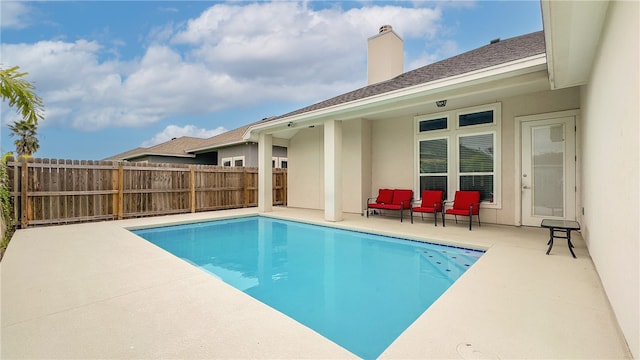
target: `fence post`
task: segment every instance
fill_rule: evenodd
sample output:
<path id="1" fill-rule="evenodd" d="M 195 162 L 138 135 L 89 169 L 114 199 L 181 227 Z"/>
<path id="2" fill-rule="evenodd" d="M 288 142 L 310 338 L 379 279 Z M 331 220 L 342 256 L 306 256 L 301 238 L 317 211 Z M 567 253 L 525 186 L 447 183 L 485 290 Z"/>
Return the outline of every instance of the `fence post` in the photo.
<path id="1" fill-rule="evenodd" d="M 14 192 L 13 205 L 14 214 L 13 218 L 16 223 L 11 225 L 16 225 L 20 214 L 20 208 L 21 204 L 17 201 L 22 198 L 18 195 L 18 191 L 21 174 L 20 169 L 17 158 L 8 158 L 13 160 L 13 185 L 12 189 Z"/>
<path id="2" fill-rule="evenodd" d="M 190 203 L 191 213 L 195 213 L 196 211 L 196 206 L 195 185 L 195 170 L 193 165 L 189 165 L 190 175 L 189 179 L 190 199 Z"/>
<path id="3" fill-rule="evenodd" d="M 26 158 L 22 157 L 21 180 L 22 184 L 21 189 L 21 229 L 27 228 L 28 224 L 28 164 Z"/>
<path id="4" fill-rule="evenodd" d="M 121 163 L 118 168 L 118 201 L 117 214 L 118 220 L 122 220 L 123 219 L 124 209 L 124 167 Z"/>
<path id="5" fill-rule="evenodd" d="M 111 179 L 111 187 L 110 189 L 114 191 L 111 197 L 112 205 L 112 214 L 117 218 L 118 211 L 119 205 L 118 199 L 119 185 L 119 174 L 118 167 L 114 167 L 112 171 L 110 179 Z M 116 161 L 114 161 L 110 164 L 114 165 L 118 165 Z"/>
<path id="6" fill-rule="evenodd" d="M 248 207 L 250 195 L 249 194 L 249 178 L 248 174 L 247 169 L 245 166 L 243 169 L 243 194 L 244 196 L 243 207 L 246 208 Z"/>
<path id="7" fill-rule="evenodd" d="M 283 206 L 287 206 L 287 197 L 288 189 L 287 187 L 288 181 L 287 177 L 288 171 L 286 171 L 282 173 L 283 179 Z"/>

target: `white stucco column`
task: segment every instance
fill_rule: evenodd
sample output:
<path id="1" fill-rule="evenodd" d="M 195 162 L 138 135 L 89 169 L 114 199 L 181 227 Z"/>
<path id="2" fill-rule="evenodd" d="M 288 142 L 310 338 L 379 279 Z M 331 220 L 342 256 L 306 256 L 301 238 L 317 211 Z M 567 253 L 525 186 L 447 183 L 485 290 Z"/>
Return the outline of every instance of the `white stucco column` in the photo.
<path id="1" fill-rule="evenodd" d="M 343 219 L 342 194 L 342 121 L 329 120 L 324 123 L 324 153 L 325 199 L 324 203 L 325 211 L 325 220 L 330 221 L 340 221 Z"/>
<path id="2" fill-rule="evenodd" d="M 267 212 L 272 211 L 273 198 L 272 161 L 272 135 L 269 134 L 259 133 L 258 150 L 258 212 Z"/>

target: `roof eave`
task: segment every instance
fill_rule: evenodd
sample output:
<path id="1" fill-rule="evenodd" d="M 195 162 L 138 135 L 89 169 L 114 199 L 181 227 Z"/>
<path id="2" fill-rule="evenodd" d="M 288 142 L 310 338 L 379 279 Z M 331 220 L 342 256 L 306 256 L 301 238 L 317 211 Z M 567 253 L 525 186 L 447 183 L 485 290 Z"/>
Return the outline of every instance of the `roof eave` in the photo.
<path id="1" fill-rule="evenodd" d="M 208 150 L 214 150 L 225 147 L 242 144 L 245 144 L 247 141 L 243 139 L 239 139 L 241 140 L 236 140 L 228 142 L 212 145 L 207 146 L 198 148 L 190 149 L 185 150 L 185 152 L 192 153 L 200 152 L 204 152 Z"/>
<path id="2" fill-rule="evenodd" d="M 358 108 L 362 108 L 383 102 L 387 103 L 396 101 L 400 101 L 429 92 L 435 94 L 466 86 L 470 83 L 476 84 L 495 80 L 495 78 L 516 76 L 546 69 L 547 63 L 545 53 L 525 58 L 450 77 L 371 96 L 353 101 L 282 118 L 272 122 L 268 122 L 249 127 L 242 136 L 245 141 L 256 141 L 257 134 L 263 131 L 281 128 L 286 129 L 290 123 L 309 122 L 330 116 L 337 117 L 341 114 Z"/>
<path id="3" fill-rule="evenodd" d="M 178 154 L 158 153 L 154 153 L 150 152 L 148 153 L 136 154 L 131 156 L 120 158 L 123 160 L 129 160 L 146 156 L 156 156 L 171 157 L 189 158 L 193 158 L 197 157 L 193 154 Z"/>
<path id="4" fill-rule="evenodd" d="M 549 81 L 552 89 L 558 89 L 583 85 L 587 83 L 595 55 L 599 45 L 599 40 L 606 16 L 608 5 L 608 1 L 557 1 L 541 0 L 541 6 L 548 66 Z"/>

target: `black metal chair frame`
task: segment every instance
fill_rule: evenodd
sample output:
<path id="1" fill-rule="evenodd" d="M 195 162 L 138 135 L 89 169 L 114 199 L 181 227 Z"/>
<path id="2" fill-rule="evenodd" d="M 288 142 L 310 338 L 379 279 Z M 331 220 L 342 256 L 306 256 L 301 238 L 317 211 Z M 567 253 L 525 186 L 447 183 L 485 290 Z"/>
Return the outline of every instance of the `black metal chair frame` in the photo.
<path id="1" fill-rule="evenodd" d="M 480 210 L 479 212 L 480 207 L 480 203 L 475 203 L 477 204 L 471 204 L 469 210 L 469 231 L 473 230 L 472 229 L 472 225 L 473 211 L 474 206 L 478 206 L 478 214 L 476 215 L 478 220 L 478 226 L 481 227 L 480 216 L 479 217 Z M 443 209 L 443 228 L 445 225 L 445 215 L 444 206 Z M 454 218 L 457 225 L 457 214 L 454 214 Z"/>

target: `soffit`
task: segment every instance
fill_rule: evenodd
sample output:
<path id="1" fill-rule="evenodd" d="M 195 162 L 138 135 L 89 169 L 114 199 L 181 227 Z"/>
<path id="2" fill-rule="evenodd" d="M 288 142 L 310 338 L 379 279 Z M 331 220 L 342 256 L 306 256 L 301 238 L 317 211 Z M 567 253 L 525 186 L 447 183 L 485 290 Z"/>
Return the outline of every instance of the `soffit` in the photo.
<path id="1" fill-rule="evenodd" d="M 600 37 L 607 11 L 608 1 L 556 1 L 542 0 L 541 4 L 550 82 L 552 89 L 558 89 L 586 84 L 589 78 L 594 58 L 598 48 Z"/>

